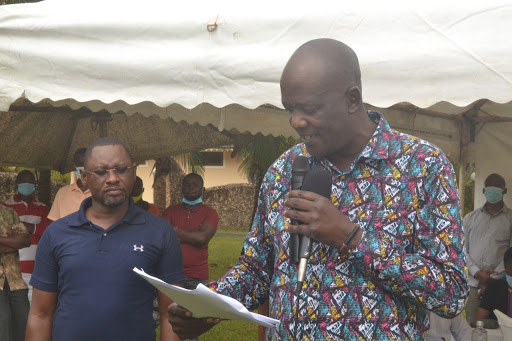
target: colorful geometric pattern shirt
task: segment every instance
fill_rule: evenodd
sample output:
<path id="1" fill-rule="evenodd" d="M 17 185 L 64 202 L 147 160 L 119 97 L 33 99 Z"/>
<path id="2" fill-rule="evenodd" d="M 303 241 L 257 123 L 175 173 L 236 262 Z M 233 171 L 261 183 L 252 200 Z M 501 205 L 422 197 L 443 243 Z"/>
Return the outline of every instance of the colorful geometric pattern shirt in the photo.
<path id="1" fill-rule="evenodd" d="M 443 317 L 453 317 L 462 311 L 468 292 L 458 194 L 453 167 L 441 150 L 426 141 L 392 130 L 386 120 L 377 112 L 368 112 L 369 116 L 378 126 L 365 148 L 348 169 L 340 170 L 327 160 L 310 156 L 302 143 L 285 152 L 269 169 L 260 188 L 257 210 L 251 230 L 245 240 L 245 254 L 239 258 L 238 263 L 219 280 L 210 284 L 213 290 L 239 300 L 250 310 L 269 300 L 270 316 L 281 321 L 278 327 L 267 330 L 267 338 L 274 340 L 424 340 L 429 326 L 429 310 Z M 284 217 L 284 203 L 291 188 L 292 165 L 297 155 L 307 155 L 312 169 L 319 168 L 327 170 L 332 174 L 332 203 L 354 223 L 359 224 L 363 231 L 360 243 L 356 249 L 340 257 L 340 249 L 313 241 L 304 283 L 300 296 L 296 297 L 297 267 L 289 263 L 289 233 L 282 228 L 291 222 Z M 296 299 L 299 307 L 297 312 L 295 306 Z"/>

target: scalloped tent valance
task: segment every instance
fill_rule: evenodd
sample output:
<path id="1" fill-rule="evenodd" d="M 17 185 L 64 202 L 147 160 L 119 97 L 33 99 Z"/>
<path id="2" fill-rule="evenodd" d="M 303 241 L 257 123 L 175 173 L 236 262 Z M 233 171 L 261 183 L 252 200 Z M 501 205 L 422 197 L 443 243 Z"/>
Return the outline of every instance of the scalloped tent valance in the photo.
<path id="1" fill-rule="evenodd" d="M 195 2 L 93 0 L 83 1 L 48 0 L 38 3 L 0 6 L 0 111 L 7 111 L 22 96 L 34 103 L 42 101 L 56 107 L 86 108 L 92 112 L 107 111 L 112 114 L 122 112 L 127 116 L 154 117 L 215 126 L 218 130 L 283 135 L 293 134 L 287 123 L 287 114 L 281 110 L 279 80 L 282 68 L 295 49 L 307 40 L 322 37 L 336 38 L 350 45 L 359 56 L 362 71 L 363 97 L 369 107 L 382 108 L 393 126 L 437 143 L 457 162 L 477 164 L 477 192 L 481 192 L 484 177 L 491 171 L 501 172 L 511 184 L 512 155 L 510 138 L 512 111 L 512 46 L 509 42 L 512 5 L 505 1 L 447 3 L 434 1 L 421 3 L 389 2 L 382 4 L 365 1 L 349 6 L 319 1 L 307 4 L 263 0 L 242 5 L 234 1 Z M 168 146 L 163 142 L 158 148 L 167 152 Z M 0 129 L 7 126 L 0 120 Z"/>

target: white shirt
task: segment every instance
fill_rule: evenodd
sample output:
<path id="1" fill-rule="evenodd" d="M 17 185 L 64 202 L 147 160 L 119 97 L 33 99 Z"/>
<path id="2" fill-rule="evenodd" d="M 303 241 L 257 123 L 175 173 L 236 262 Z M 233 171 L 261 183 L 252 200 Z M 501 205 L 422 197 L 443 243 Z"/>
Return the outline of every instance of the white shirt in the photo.
<path id="1" fill-rule="evenodd" d="M 482 270 L 493 270 L 502 275 L 505 270 L 503 262 L 503 257 L 506 250 L 512 246 L 512 211 L 505 206 L 496 214 L 492 216 L 485 210 L 485 206 L 471 212 L 464 217 L 463 222 L 465 241 L 466 262 L 469 274 L 468 279 L 468 284 L 473 287 L 479 287 L 479 282 L 474 276 L 477 271 Z"/>

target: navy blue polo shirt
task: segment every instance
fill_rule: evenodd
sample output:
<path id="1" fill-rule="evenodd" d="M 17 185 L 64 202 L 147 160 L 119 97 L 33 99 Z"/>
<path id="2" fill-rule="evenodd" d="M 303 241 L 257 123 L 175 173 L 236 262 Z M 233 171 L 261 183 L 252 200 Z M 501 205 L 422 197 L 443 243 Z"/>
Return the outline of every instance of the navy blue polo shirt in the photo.
<path id="1" fill-rule="evenodd" d="M 131 270 L 136 267 L 169 283 L 178 283 L 184 281 L 181 250 L 178 238 L 168 222 L 135 206 L 130 198 L 129 210 L 123 219 L 105 230 L 86 219 L 84 210 L 91 206 L 92 199 L 88 198 L 83 201 L 80 210 L 54 222 L 47 228 L 38 245 L 35 266 L 30 283 L 39 290 L 58 293 L 57 308 L 54 315 L 52 341 L 96 341 L 131 340 L 136 341 L 155 340 L 154 326 L 152 312 L 153 287 Z"/>

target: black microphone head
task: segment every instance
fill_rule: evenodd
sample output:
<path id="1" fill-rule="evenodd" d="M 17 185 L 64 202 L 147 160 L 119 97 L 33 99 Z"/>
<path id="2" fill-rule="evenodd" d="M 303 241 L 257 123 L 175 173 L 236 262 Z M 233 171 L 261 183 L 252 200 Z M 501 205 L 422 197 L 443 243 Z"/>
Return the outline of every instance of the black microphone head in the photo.
<path id="1" fill-rule="evenodd" d="M 309 161 L 307 157 L 302 155 L 295 157 L 293 164 L 292 165 L 292 172 L 293 174 L 300 173 L 306 174 L 310 169 Z"/>
<path id="2" fill-rule="evenodd" d="M 332 185 L 332 176 L 330 172 L 325 170 L 319 169 L 312 169 L 305 175 L 301 190 L 313 192 L 321 195 L 329 199 L 330 199 L 331 195 Z"/>
<path id="3" fill-rule="evenodd" d="M 292 166 L 292 190 L 300 189 L 303 183 L 304 178 L 307 173 L 310 169 L 310 166 L 308 158 L 302 155 L 295 157 Z"/>

